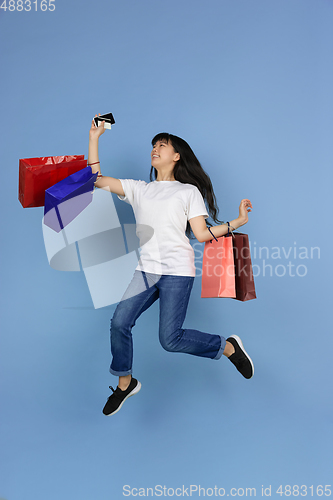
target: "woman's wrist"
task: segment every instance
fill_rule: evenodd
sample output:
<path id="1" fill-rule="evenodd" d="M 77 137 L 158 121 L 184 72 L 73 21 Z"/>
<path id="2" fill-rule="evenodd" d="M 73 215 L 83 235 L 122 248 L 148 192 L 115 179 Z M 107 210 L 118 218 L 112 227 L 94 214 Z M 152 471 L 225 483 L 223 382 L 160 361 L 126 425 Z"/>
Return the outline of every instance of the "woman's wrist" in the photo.
<path id="1" fill-rule="evenodd" d="M 233 221 L 230 222 L 230 224 L 236 228 L 240 227 L 246 224 L 248 220 L 243 217 L 239 216 L 238 218 Z"/>
<path id="2" fill-rule="evenodd" d="M 92 135 L 94 134 L 89 134 L 89 142 L 92 143 L 97 143 L 98 145 L 99 140 L 99 136 L 94 135 L 96 134 Z"/>

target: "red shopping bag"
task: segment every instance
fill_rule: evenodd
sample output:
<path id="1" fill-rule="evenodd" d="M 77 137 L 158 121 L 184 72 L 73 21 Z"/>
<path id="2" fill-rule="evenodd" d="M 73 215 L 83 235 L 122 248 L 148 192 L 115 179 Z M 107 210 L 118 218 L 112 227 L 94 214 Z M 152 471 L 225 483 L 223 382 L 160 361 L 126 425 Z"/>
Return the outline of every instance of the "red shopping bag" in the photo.
<path id="1" fill-rule="evenodd" d="M 44 206 L 45 194 L 45 190 L 72 174 L 87 167 L 87 160 L 84 159 L 84 155 L 75 155 L 73 156 L 59 156 L 35 158 L 23 159 L 19 159 L 19 200 L 24 208 L 29 207 L 35 207 Z"/>
<path id="2" fill-rule="evenodd" d="M 223 297 L 236 298 L 235 273 L 234 258 L 233 251 L 232 238 L 222 237 L 206 242 L 205 245 L 202 266 L 202 283 L 201 298 Z"/>
<path id="3" fill-rule="evenodd" d="M 232 238 L 235 267 L 235 275 L 236 297 L 237 300 L 244 301 L 255 299 L 256 297 L 255 287 L 253 273 L 248 235 L 243 233 L 234 233 L 233 237 L 228 236 L 231 240 Z"/>
<path id="4" fill-rule="evenodd" d="M 202 288 L 201 297 L 222 297 L 235 298 L 236 300 L 245 301 L 256 298 L 248 235 L 241 233 L 235 233 L 232 235 L 224 236 L 211 241 L 206 242 L 204 251 L 202 267 Z"/>

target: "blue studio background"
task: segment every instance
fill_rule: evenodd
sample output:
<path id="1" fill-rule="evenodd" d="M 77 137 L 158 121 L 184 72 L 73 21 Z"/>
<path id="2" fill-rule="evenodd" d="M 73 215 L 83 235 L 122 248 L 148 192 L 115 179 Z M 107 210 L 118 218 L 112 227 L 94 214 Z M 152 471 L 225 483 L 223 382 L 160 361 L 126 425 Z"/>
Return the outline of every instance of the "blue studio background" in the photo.
<path id="1" fill-rule="evenodd" d="M 26 11 L 0 9 L 1 81 L 1 164 L 2 168 L 1 223 L 1 465 L 0 497 L 6 500 L 84 500 L 121 499 L 127 491 L 146 493 L 148 487 L 166 486 L 165 497 L 180 487 L 201 486 L 208 496 L 225 487 L 225 495 L 246 496 L 246 488 L 256 488 L 256 496 L 270 495 L 278 499 L 290 490 L 285 486 L 307 486 L 306 496 L 320 496 L 317 485 L 332 485 L 332 369 L 330 231 L 332 176 L 333 1 L 327 0 L 122 0 L 55 0 L 56 10 L 41 12 L 39 3 Z M 224 357 L 218 362 L 164 352 L 157 341 L 158 304 L 154 304 L 139 320 L 135 329 L 135 374 L 143 384 L 139 396 L 130 399 L 116 416 L 107 418 L 100 413 L 116 379 L 109 374 L 109 324 L 115 305 L 95 310 L 82 272 L 57 272 L 48 265 L 41 227 L 43 208 L 23 209 L 18 200 L 18 158 L 88 153 L 88 132 L 93 115 L 113 111 L 117 124 L 100 139 L 100 158 L 104 175 L 149 180 L 151 139 L 157 132 L 168 131 L 187 140 L 212 179 L 223 221 L 237 216 L 240 199 L 250 197 L 254 207 L 244 231 L 250 236 L 258 300 L 242 303 L 229 299 L 200 299 L 201 276 L 196 277 L 185 325 L 225 334 L 239 333 L 255 364 L 255 378 L 246 381 Z M 131 207 L 113 197 L 122 223 L 133 223 Z M 197 268 L 203 246 L 196 243 Z"/>

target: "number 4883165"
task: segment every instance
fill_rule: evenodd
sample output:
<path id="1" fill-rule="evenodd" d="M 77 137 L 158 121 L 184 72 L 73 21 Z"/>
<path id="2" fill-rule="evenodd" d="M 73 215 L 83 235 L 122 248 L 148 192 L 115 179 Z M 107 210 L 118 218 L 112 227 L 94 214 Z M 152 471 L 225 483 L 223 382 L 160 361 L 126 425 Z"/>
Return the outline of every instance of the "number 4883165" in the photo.
<path id="1" fill-rule="evenodd" d="M 38 0 L 33 1 L 29 0 L 16 0 L 18 1 L 12 0 L 4 0 L 0 6 L 0 9 L 12 11 L 29 11 L 33 10 L 37 11 L 38 10 L 45 11 L 49 10 L 50 11 L 55 11 L 55 0 L 41 0 L 39 3 Z"/>

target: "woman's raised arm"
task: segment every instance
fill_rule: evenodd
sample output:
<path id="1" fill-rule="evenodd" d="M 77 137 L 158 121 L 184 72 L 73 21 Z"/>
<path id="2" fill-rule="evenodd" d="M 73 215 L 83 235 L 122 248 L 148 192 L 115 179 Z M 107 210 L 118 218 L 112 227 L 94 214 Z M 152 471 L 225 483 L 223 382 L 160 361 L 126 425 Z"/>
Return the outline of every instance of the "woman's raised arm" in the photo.
<path id="1" fill-rule="evenodd" d="M 92 120 L 92 124 L 89 133 L 89 141 L 88 164 L 91 166 L 93 174 L 94 173 L 98 172 L 99 176 L 95 183 L 95 187 L 107 189 L 114 193 L 118 195 L 125 196 L 120 180 L 112 177 L 102 175 L 101 172 L 98 151 L 99 138 L 105 131 L 104 125 L 104 121 L 100 123 L 98 127 L 95 126 L 94 120 Z"/>
<path id="2" fill-rule="evenodd" d="M 211 228 L 211 231 L 208 230 L 205 219 L 202 215 L 193 218 L 189 220 L 190 225 L 194 235 L 199 242 L 204 242 L 212 239 L 212 234 L 217 238 L 225 235 L 228 231 L 228 226 L 225 224 L 218 225 Z M 237 229 L 244 225 L 248 222 L 248 214 L 252 209 L 252 202 L 248 199 L 243 199 L 240 204 L 239 209 L 239 214 L 238 218 L 233 220 L 229 222 L 231 229 Z"/>

